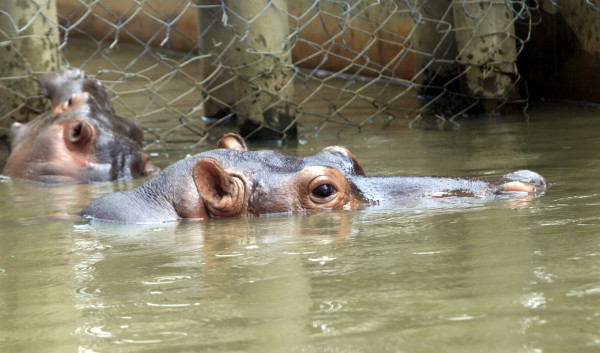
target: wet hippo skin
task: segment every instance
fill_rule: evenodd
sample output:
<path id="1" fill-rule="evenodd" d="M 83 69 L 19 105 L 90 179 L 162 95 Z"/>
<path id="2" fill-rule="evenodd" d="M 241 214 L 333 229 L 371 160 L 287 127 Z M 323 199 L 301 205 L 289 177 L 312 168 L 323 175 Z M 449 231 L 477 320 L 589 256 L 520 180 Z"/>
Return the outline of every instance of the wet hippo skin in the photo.
<path id="1" fill-rule="evenodd" d="M 139 187 L 129 190 L 106 195 L 92 202 L 79 213 L 86 218 L 119 222 L 160 222 L 181 220 L 186 218 L 201 219 L 235 217 L 273 213 L 329 209 L 353 209 L 364 205 L 377 204 L 429 197 L 454 197 L 491 198 L 525 194 L 538 195 L 546 189 L 546 183 L 539 174 L 524 169 L 496 179 L 447 178 L 441 177 L 373 177 L 365 176 L 362 168 L 353 154 L 343 147 L 327 147 L 315 156 L 303 157 L 293 157 L 274 151 L 248 151 L 242 139 L 238 135 L 228 134 L 218 143 L 221 148 L 201 153 L 176 162 Z"/>
<path id="2" fill-rule="evenodd" d="M 11 177 L 52 184 L 63 183 L 87 183 L 132 178 L 150 175 L 158 171 L 152 164 L 142 149 L 143 130 L 139 123 L 132 119 L 117 115 L 101 82 L 87 77 L 82 70 L 68 70 L 47 74 L 40 79 L 40 92 L 52 101 L 52 109 L 25 124 L 14 122 L 10 134 L 11 152 L 3 171 L 3 175 Z"/>

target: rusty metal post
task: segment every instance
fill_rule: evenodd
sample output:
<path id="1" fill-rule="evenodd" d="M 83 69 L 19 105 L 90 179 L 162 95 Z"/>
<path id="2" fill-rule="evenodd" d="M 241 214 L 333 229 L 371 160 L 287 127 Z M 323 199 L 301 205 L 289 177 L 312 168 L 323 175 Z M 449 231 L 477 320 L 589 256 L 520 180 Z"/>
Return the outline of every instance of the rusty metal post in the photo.
<path id="1" fill-rule="evenodd" d="M 512 10 L 507 7 L 508 2 L 501 0 L 454 0 L 453 5 L 453 10 L 455 33 L 458 49 L 458 59 L 465 68 L 465 72 L 461 82 L 462 89 L 467 94 L 481 99 L 481 107 L 483 113 L 492 113 L 507 107 L 505 104 L 517 101 L 519 97 L 515 79 L 518 75 L 516 64 L 517 54 L 514 26 L 514 18 Z"/>
<path id="2" fill-rule="evenodd" d="M 214 77 L 205 89 L 210 95 L 205 106 L 205 115 L 222 114 L 224 109 L 231 106 L 236 114 L 240 133 L 249 139 L 262 140 L 270 140 L 286 138 L 295 138 L 297 134 L 295 119 L 296 110 L 291 101 L 293 94 L 293 78 L 294 72 L 291 60 L 291 49 L 288 41 L 289 29 L 286 0 L 259 0 L 251 1 L 225 0 L 225 7 L 199 7 L 199 28 L 202 54 L 210 54 L 213 59 L 212 63 L 204 66 L 204 77 Z M 209 2 L 198 2 L 204 6 Z M 210 28 L 206 27 L 210 22 Z"/>
<path id="3" fill-rule="evenodd" d="M 223 8 L 220 0 L 196 0 L 198 7 L 197 12 L 198 44 L 200 55 L 206 55 L 201 61 L 201 72 L 205 97 L 203 109 L 205 116 L 215 120 L 225 118 L 233 113 L 233 106 L 235 102 L 234 85 L 235 76 L 224 69 L 223 65 L 228 63 L 228 58 L 232 55 L 231 46 L 235 40 L 233 31 L 223 25 Z"/>
<path id="4" fill-rule="evenodd" d="M 55 0 L 40 0 L 34 1 L 12 0 L 1 0 L 0 5 L 0 77 L 4 78 L 0 82 L 0 136 L 6 136 L 12 122 L 17 121 L 25 122 L 40 113 L 46 108 L 46 104 L 39 96 L 39 86 L 37 80 L 41 74 L 59 69 L 61 65 L 59 46 L 59 38 L 56 5 Z"/>
<path id="5" fill-rule="evenodd" d="M 421 16 L 417 18 L 416 29 L 414 37 L 416 74 L 413 79 L 418 85 L 420 93 L 426 96 L 436 96 L 442 93 L 444 84 L 453 77 L 458 70 L 457 64 L 452 62 L 457 52 L 454 34 L 451 30 L 451 24 L 453 20 L 451 2 L 438 1 L 418 0 Z"/>

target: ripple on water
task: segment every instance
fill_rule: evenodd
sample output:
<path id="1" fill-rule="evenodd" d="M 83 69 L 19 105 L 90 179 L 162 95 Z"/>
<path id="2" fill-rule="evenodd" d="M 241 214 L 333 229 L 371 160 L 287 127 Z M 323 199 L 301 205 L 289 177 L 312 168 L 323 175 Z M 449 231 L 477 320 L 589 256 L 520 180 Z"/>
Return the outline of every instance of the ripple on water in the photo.
<path id="1" fill-rule="evenodd" d="M 116 339 L 115 343 L 120 344 L 118 343 L 125 344 L 141 344 L 158 343 L 162 343 L 177 340 L 184 337 L 188 336 L 188 332 L 178 331 L 163 331 L 161 332 L 157 332 L 153 334 L 153 337 L 159 336 L 160 338 L 156 339 L 156 338 L 151 339 L 147 338 L 148 339 L 140 338 L 129 338 L 117 340 Z"/>
<path id="2" fill-rule="evenodd" d="M 152 280 L 145 280 L 141 281 L 142 284 L 149 285 L 154 285 L 169 284 L 177 282 L 177 281 L 186 280 L 192 279 L 192 277 L 188 275 L 172 275 L 168 276 L 160 276 L 156 277 Z"/>
<path id="3" fill-rule="evenodd" d="M 324 256 L 317 258 L 310 258 L 307 260 L 313 262 L 317 262 L 322 265 L 335 260 L 337 258 L 331 257 L 329 257 L 325 255 L 326 256 Z"/>
<path id="4" fill-rule="evenodd" d="M 242 256 L 245 254 L 238 252 L 231 252 L 233 253 L 225 254 L 215 254 L 215 257 L 224 258 L 231 257 L 235 257 Z"/>
<path id="5" fill-rule="evenodd" d="M 88 334 L 101 338 L 113 337 L 113 333 L 104 330 L 104 326 L 97 326 L 93 327 L 90 327 L 85 329 L 85 333 Z"/>
<path id="6" fill-rule="evenodd" d="M 74 224 L 73 227 L 73 231 L 79 233 L 84 233 L 93 231 L 93 228 L 91 224 L 90 223 L 87 223 L 83 224 Z"/>
<path id="7" fill-rule="evenodd" d="M 345 300 L 330 300 L 326 301 L 323 301 L 319 306 L 320 309 L 325 312 L 337 312 L 341 310 L 347 305 L 347 301 Z"/>
<path id="8" fill-rule="evenodd" d="M 104 325 L 93 324 L 88 326 L 80 327 L 76 329 L 75 334 L 91 336 L 100 339 L 110 339 L 110 343 L 121 344 L 152 344 L 163 343 L 180 339 L 186 337 L 189 333 L 184 329 L 198 324 L 184 320 L 186 322 L 176 321 L 144 322 L 143 324 L 129 320 L 122 321 L 118 319 L 118 322 L 108 323 Z"/>
<path id="9" fill-rule="evenodd" d="M 102 291 L 100 287 L 79 287 L 75 289 L 75 292 L 78 296 L 83 297 L 89 297 L 87 298 L 97 297 L 101 295 Z"/>
<path id="10" fill-rule="evenodd" d="M 173 308 L 180 307 L 188 307 L 193 305 L 190 303 L 156 303 L 146 302 L 146 305 L 152 307 L 169 307 Z"/>
<path id="11" fill-rule="evenodd" d="M 521 300 L 521 304 L 525 307 L 532 309 L 536 309 L 545 307 L 547 301 L 545 297 L 544 293 L 541 293 L 533 292 L 524 295 Z"/>
<path id="12" fill-rule="evenodd" d="M 581 297 L 589 295 L 599 295 L 600 293 L 600 287 L 596 287 L 598 288 L 593 288 L 582 290 L 572 290 L 567 293 L 566 292 L 566 296 L 574 297 Z"/>
<path id="13" fill-rule="evenodd" d="M 479 315 L 463 314 L 460 314 L 462 315 L 450 316 L 440 316 L 440 319 L 450 321 L 469 321 L 483 318 L 487 315 L 483 314 Z"/>

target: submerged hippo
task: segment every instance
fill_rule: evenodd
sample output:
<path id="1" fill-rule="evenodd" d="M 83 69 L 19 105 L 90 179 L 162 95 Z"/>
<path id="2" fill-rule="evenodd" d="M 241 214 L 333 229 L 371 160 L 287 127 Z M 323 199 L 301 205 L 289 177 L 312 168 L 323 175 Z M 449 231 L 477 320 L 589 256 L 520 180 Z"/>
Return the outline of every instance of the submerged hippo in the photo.
<path id="1" fill-rule="evenodd" d="M 362 168 L 352 153 L 342 147 L 328 147 L 312 157 L 292 157 L 273 151 L 248 151 L 239 136 L 231 134 L 225 136 L 219 143 L 222 148 L 201 153 L 176 162 L 145 183 L 131 190 L 109 194 L 94 201 L 79 213 L 86 218 L 124 222 L 156 222 L 173 221 L 187 218 L 202 219 L 324 209 L 353 209 L 364 205 L 427 197 L 459 196 L 489 198 L 502 194 L 538 193 L 544 190 L 546 183 L 541 176 L 533 172 L 524 170 L 508 174 L 498 179 L 477 179 L 430 177 L 373 177 L 365 176 Z"/>
<path id="2" fill-rule="evenodd" d="M 154 174 L 157 170 L 142 150 L 142 141 L 143 131 L 139 123 L 131 119 L 116 114 L 104 88 L 100 81 L 87 78 L 82 70 L 69 70 L 45 75 L 40 80 L 41 93 L 52 101 L 52 110 L 39 116 L 25 124 L 14 122 L 10 131 L 11 152 L 2 174 L 14 178 L 27 179 L 44 183 L 85 183 L 106 181 L 144 176 Z"/>

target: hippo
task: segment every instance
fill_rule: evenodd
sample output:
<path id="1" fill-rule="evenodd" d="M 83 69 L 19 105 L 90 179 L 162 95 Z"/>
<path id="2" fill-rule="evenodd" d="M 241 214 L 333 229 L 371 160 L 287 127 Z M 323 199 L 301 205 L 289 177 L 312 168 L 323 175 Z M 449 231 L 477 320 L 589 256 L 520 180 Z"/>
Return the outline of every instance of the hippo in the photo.
<path id="1" fill-rule="evenodd" d="M 26 179 L 42 183 L 52 184 L 101 182 L 152 175 L 158 171 L 149 160 L 148 155 L 142 151 L 143 130 L 140 124 L 132 119 L 117 115 L 101 82 L 87 77 L 82 70 L 73 69 L 45 74 L 40 80 L 40 92 L 51 101 L 52 110 L 42 114 L 26 124 L 16 122 L 12 124 L 10 134 L 11 152 L 3 170 L 3 175 L 13 178 Z"/>
<path id="2" fill-rule="evenodd" d="M 538 174 L 524 169 L 495 179 L 392 176 L 386 177 L 366 176 L 356 157 L 345 148 L 337 146 L 327 147 L 314 156 L 302 157 L 293 157 L 274 151 L 249 151 L 240 136 L 229 134 L 222 138 L 217 149 L 197 154 L 174 163 L 140 186 L 129 190 L 108 194 L 92 202 L 81 211 L 80 215 L 88 219 L 127 223 L 149 223 L 175 221 L 186 219 L 203 219 L 240 217 L 273 213 L 296 212 L 315 210 L 355 209 L 362 206 L 430 197 L 456 197 L 491 198 L 514 195 L 539 195 L 546 189 L 546 181 Z"/>

